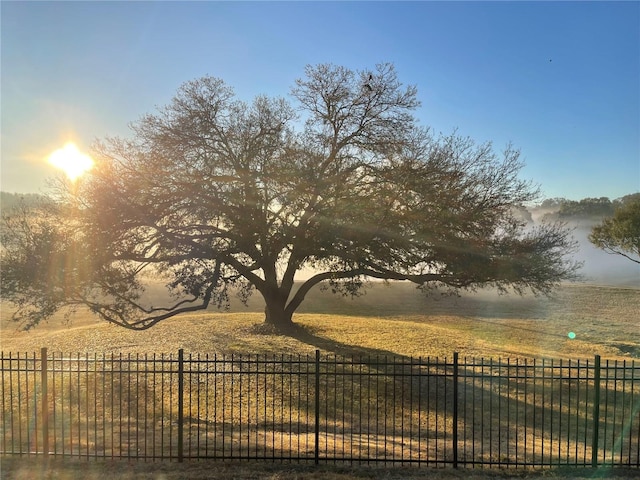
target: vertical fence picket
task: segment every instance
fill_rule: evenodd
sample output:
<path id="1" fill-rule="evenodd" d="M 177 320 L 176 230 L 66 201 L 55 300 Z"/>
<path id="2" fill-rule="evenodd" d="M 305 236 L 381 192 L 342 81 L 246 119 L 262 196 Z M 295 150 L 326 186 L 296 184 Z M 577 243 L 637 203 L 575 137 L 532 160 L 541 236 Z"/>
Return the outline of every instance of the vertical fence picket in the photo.
<path id="1" fill-rule="evenodd" d="M 594 380 L 593 403 L 593 411 L 592 420 L 593 424 L 592 443 L 592 454 L 591 463 L 592 467 L 597 467 L 598 463 L 599 432 L 600 418 L 600 387 L 601 365 L 601 359 L 599 355 L 596 354 L 594 364 Z"/>
<path id="2" fill-rule="evenodd" d="M 458 469 L 458 408 L 459 388 L 458 384 L 459 380 L 459 356 L 458 352 L 454 352 L 453 357 L 453 426 L 452 439 L 453 461 L 453 467 Z"/>
<path id="3" fill-rule="evenodd" d="M 315 386 L 314 409 L 314 462 L 317 466 L 319 463 L 319 454 L 320 432 L 320 350 L 315 350 Z"/>
<path id="4" fill-rule="evenodd" d="M 177 452 L 178 462 L 183 462 L 184 454 L 184 350 L 179 348 L 178 355 L 178 402 L 177 425 Z"/>
<path id="5" fill-rule="evenodd" d="M 49 429 L 48 400 L 48 379 L 47 348 L 41 348 L 41 398 L 42 420 L 41 424 L 42 432 L 42 450 L 45 455 L 49 455 Z"/>

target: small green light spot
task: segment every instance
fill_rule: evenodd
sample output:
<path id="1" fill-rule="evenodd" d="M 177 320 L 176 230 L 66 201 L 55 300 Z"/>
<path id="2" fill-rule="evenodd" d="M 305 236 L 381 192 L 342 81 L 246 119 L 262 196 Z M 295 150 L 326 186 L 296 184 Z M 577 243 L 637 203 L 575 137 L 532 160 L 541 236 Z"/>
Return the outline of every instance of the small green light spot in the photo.
<path id="1" fill-rule="evenodd" d="M 568 338 L 571 339 L 575 339 L 576 335 L 574 332 L 569 332 L 568 334 Z"/>

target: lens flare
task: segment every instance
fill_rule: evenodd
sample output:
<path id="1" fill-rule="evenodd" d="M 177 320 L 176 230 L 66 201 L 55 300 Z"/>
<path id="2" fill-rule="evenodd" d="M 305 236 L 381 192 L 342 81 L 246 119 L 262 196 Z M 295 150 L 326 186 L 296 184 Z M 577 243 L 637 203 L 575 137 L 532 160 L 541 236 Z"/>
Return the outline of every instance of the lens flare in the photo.
<path id="1" fill-rule="evenodd" d="M 576 336 L 575 332 L 571 332 L 573 331 L 569 332 L 567 336 L 568 336 L 569 339 L 575 339 L 576 337 Z"/>

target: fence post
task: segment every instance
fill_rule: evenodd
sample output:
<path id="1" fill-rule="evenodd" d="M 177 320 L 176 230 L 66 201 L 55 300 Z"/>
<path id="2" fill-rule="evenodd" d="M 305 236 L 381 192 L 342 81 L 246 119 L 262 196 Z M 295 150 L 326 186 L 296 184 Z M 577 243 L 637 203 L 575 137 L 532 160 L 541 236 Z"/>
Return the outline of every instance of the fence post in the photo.
<path id="1" fill-rule="evenodd" d="M 598 355 L 595 356 L 594 373 L 594 389 L 593 422 L 592 451 L 592 462 L 591 460 L 592 467 L 597 467 L 598 461 L 599 426 L 600 402 L 600 375 L 601 357 Z"/>
<path id="2" fill-rule="evenodd" d="M 183 400 L 184 388 L 184 350 L 179 348 L 178 355 L 178 423 L 177 427 L 178 431 L 177 447 L 178 451 L 178 462 L 183 462 L 183 444 L 184 422 L 184 404 Z"/>
<path id="3" fill-rule="evenodd" d="M 47 382 L 48 378 L 47 371 L 48 367 L 47 362 L 47 348 L 43 347 L 41 350 L 41 396 L 42 418 L 42 437 L 43 453 L 48 456 L 49 452 L 49 429 L 48 400 L 48 384 Z"/>
<path id="4" fill-rule="evenodd" d="M 320 350 L 316 348 L 315 357 L 315 389 L 314 408 L 315 412 L 314 427 L 314 462 L 317 466 L 319 463 L 319 440 L 320 414 L 319 410 L 320 406 Z"/>
<path id="5" fill-rule="evenodd" d="M 459 371 L 458 352 L 454 352 L 453 357 L 453 467 L 458 469 L 458 387 Z"/>

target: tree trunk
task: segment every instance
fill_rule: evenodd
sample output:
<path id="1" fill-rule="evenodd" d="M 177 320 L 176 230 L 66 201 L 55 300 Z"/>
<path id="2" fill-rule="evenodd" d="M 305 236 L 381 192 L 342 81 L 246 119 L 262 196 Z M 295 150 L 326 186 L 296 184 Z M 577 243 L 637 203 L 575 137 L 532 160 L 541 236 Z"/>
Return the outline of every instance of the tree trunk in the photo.
<path id="1" fill-rule="evenodd" d="M 266 325 L 278 331 L 290 331 L 293 327 L 292 314 L 285 311 L 287 297 L 278 292 L 277 294 L 269 295 L 263 294 L 265 302 L 265 325 Z"/>

